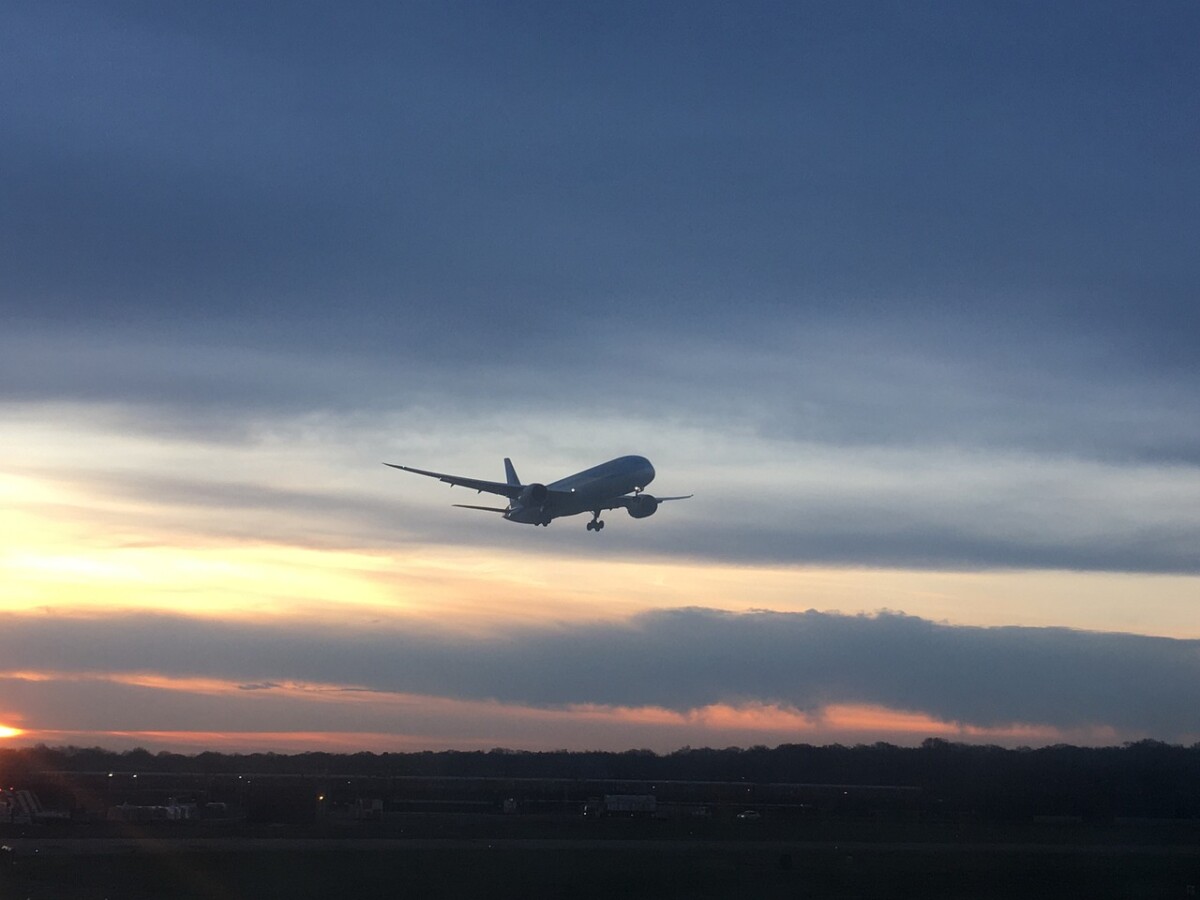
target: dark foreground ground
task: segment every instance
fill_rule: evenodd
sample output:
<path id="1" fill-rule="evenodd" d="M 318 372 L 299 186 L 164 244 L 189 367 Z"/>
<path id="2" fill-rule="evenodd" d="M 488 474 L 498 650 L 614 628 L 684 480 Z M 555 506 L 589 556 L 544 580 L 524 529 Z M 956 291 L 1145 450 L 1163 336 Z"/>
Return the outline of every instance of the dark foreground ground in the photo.
<path id="1" fill-rule="evenodd" d="M 127 900 L 182 898 L 566 897 L 959 898 L 1123 898 L 1196 896 L 1200 882 L 1200 844 L 1018 842 L 993 834 L 988 840 L 848 841 L 787 840 L 768 833 L 696 838 L 679 835 L 664 840 L 645 833 L 609 833 L 556 837 L 305 837 L 128 835 L 117 837 L 30 836 L 4 839 L 14 851 L 0 854 L 0 899 Z"/>

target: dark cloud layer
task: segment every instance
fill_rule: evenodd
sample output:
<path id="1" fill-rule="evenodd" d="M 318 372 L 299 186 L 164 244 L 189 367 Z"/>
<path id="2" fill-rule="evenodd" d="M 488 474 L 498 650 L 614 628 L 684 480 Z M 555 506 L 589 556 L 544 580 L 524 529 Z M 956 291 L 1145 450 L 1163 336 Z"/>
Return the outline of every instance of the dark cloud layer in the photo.
<path id="1" fill-rule="evenodd" d="M 374 416 L 424 409 L 445 409 L 448 417 L 504 414 L 546 421 L 580 415 L 667 418 L 725 432 L 744 431 L 765 439 L 851 446 L 959 446 L 1140 463 L 1200 464 L 1200 391 L 1181 373 L 1130 370 L 1111 358 L 1107 342 L 1055 333 L 1028 335 L 1011 325 L 997 327 L 984 342 L 968 323 L 831 322 L 803 329 L 780 323 L 776 334 L 752 341 L 734 332 L 693 341 L 629 334 L 614 347 L 599 347 L 596 334 L 579 342 L 533 339 L 527 359 L 509 362 L 491 353 L 456 360 L 455 327 L 445 336 L 447 355 L 437 358 L 392 347 L 382 354 L 366 348 L 349 356 L 336 347 L 304 352 L 257 346 L 241 333 L 222 343 L 59 328 L 9 333 L 10 349 L 0 361 L 0 399 L 30 403 L 65 401 L 93 404 L 124 413 L 122 427 L 153 434 L 209 435 L 214 441 L 245 434 L 264 420 L 321 411 L 353 411 Z"/>
<path id="2" fill-rule="evenodd" d="M 754 317 L 897 314 L 910 320 L 970 308 L 980 327 L 1016 318 L 1031 328 L 1103 334 L 1123 356 L 1156 343 L 1156 365 L 1193 358 L 1180 332 L 1195 320 L 1189 293 L 1196 274 L 1192 243 L 1200 178 L 1195 162 L 1196 10 L 1192 4 L 1106 5 L 1086 16 L 1037 5 L 944 4 L 921 8 L 873 4 L 799 7 L 647 4 L 490 9 L 472 4 L 351 4 L 336 13 L 304 3 L 281 16 L 270 4 L 215 4 L 201 13 L 126 2 L 70 6 L 15 3 L 6 8 L 4 74 L 15 85 L 3 149 L 8 195 L 2 209 L 6 298 L 23 320 L 113 322 L 140 329 L 228 334 L 227 327 L 284 345 L 401 346 L 455 356 L 538 336 L 588 334 L 597 317 L 703 333 Z M 449 320 L 460 325 L 456 343 L 438 337 Z"/>
<path id="3" fill-rule="evenodd" d="M 96 620 L 7 617 L 0 644 L 7 668 L 36 670 L 53 658 L 56 670 L 79 673 L 139 671 L 233 679 L 266 694 L 272 682 L 318 683 L 471 700 L 489 699 L 548 708 L 571 704 L 650 705 L 683 711 L 717 703 L 765 702 L 817 713 L 829 704 L 869 704 L 922 713 L 965 726 L 1045 725 L 1062 729 L 1111 728 L 1117 735 L 1181 739 L 1196 734 L 1200 687 L 1200 641 L 1054 628 L 949 626 L 901 614 L 850 616 L 828 613 L 734 613 L 694 609 L 649 612 L 619 624 L 574 625 L 473 639 L 426 633 L 373 632 L 223 623 L 140 615 Z"/>

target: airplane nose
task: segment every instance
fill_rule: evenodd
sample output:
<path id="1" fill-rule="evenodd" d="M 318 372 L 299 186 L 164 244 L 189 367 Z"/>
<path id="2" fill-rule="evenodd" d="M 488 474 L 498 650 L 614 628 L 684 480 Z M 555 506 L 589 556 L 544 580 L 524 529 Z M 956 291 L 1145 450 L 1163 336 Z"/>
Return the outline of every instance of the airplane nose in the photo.
<path id="1" fill-rule="evenodd" d="M 655 477 L 655 471 L 652 465 L 647 461 L 643 471 L 643 479 L 642 486 L 644 487 L 650 483 Z"/>

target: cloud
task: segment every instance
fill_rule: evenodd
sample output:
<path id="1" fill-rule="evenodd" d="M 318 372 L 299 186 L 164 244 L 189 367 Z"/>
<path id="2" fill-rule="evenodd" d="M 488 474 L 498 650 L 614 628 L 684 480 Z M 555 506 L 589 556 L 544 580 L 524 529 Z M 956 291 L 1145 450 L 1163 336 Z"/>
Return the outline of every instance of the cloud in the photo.
<path id="1" fill-rule="evenodd" d="M 307 684 L 554 709 L 579 706 L 654 707 L 682 712 L 718 705 L 768 704 L 816 715 L 830 706 L 859 705 L 916 713 L 965 727 L 1046 726 L 1063 730 L 1110 729 L 1121 736 L 1183 740 L 1195 735 L 1194 711 L 1200 701 L 1200 641 L 1054 628 L 950 626 L 897 613 L 851 616 L 828 613 L 730 613 L 706 608 L 647 612 L 618 623 L 564 625 L 550 629 L 510 629 L 484 639 L 419 630 L 354 631 L 323 625 L 317 632 L 300 626 L 237 624 L 143 615 L 96 619 L 6 617 L 0 645 L 7 666 L 14 670 L 47 668 L 79 675 L 141 670 L 169 676 L 233 679 L 241 683 Z M 309 730 L 300 705 L 288 724 Z M 162 706 L 163 730 L 173 721 L 168 706 Z M 102 728 L 103 715 L 88 720 Z"/>
<path id="2" fill-rule="evenodd" d="M 287 346 L 264 334 L 233 339 L 198 326 L 185 337 L 162 329 L 147 332 L 16 325 L 2 337 L 2 400 L 17 404 L 86 404 L 108 413 L 122 428 L 157 435 L 207 436 L 211 441 L 240 440 L 307 416 L 358 417 L 360 425 L 405 415 L 427 430 L 451 431 L 481 421 L 501 439 L 517 441 L 524 430 L 557 421 L 593 421 L 596 428 L 624 419 L 628 430 L 652 434 L 664 424 L 686 423 L 698 431 L 799 446 L 969 448 L 1111 462 L 1197 465 L 1200 461 L 1200 395 L 1193 374 L 1117 355 L 1104 335 L 1039 333 L 967 318 L 953 324 L 941 319 L 806 322 L 803 312 L 780 311 L 738 326 L 710 320 L 703 327 L 725 332 L 706 336 L 631 332 L 625 320 L 597 322 L 584 333 L 549 328 L 510 337 L 498 332 L 479 343 L 454 329 L 430 340 L 415 332 L 379 348 L 368 338 L 351 347 L 332 339 L 320 347 Z"/>
<path id="3" fill-rule="evenodd" d="M 263 682 L 241 684 L 237 685 L 238 690 L 245 691 L 250 691 L 271 690 L 283 686 L 275 682 L 265 681 Z"/>
<path id="4" fill-rule="evenodd" d="M 711 6 L 678 13 L 632 7 L 611 11 L 600 28 L 587 10 L 565 10 L 535 22 L 449 6 L 384 8 L 367 2 L 331 20 L 314 8 L 269 23 L 251 7 L 212 18 L 157 10 L 18 8 L 5 11 L 5 31 L 17 36 L 0 69 L 20 90 L 1 153 L 14 178 L 1 213 L 7 298 L 20 320 L 55 326 L 65 321 L 277 347 L 432 348 L 456 360 L 480 353 L 557 355 L 563 337 L 587 336 L 602 320 L 609 352 L 633 332 L 712 334 L 743 324 L 818 317 L 933 322 L 954 314 L 972 320 L 981 336 L 1001 322 L 1029 337 L 1051 329 L 1065 342 L 1088 333 L 1144 366 L 1187 365 L 1195 264 L 1190 242 L 1197 186 L 1187 112 L 1196 87 L 1194 49 L 1184 41 L 1196 12 L 1164 7 L 1146 15 L 1110 8 L 1085 22 L 1049 10 L 955 11 L 757 8 L 737 18 Z"/>

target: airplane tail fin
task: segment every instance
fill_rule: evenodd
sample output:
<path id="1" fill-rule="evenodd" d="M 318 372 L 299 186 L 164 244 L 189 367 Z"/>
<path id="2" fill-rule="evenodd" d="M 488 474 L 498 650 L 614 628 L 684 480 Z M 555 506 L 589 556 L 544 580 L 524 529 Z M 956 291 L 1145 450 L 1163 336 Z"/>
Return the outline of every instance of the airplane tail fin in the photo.
<path id="1" fill-rule="evenodd" d="M 514 486 L 519 486 L 521 483 L 516 473 L 510 458 L 505 457 L 504 461 L 507 483 Z"/>

